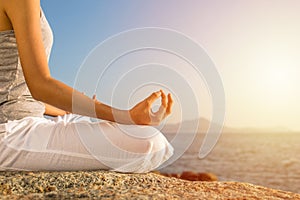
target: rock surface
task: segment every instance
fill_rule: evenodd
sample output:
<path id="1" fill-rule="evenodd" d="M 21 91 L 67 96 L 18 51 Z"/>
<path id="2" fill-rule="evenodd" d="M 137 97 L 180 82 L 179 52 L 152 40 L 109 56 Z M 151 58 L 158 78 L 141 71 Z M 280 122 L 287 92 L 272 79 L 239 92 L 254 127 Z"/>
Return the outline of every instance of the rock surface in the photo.
<path id="1" fill-rule="evenodd" d="M 211 173 L 200 173 L 189 171 L 184 171 L 181 173 L 173 173 L 169 174 L 165 173 L 161 173 L 157 172 L 159 174 L 169 177 L 179 178 L 180 179 L 192 181 L 216 181 L 218 180 L 217 176 Z"/>
<path id="2" fill-rule="evenodd" d="M 294 199 L 292 200 L 300 199 L 300 194 L 276 190 L 245 183 L 233 182 L 211 182 L 189 181 L 167 177 L 155 173 L 139 174 L 128 174 L 103 171 L 80 171 L 76 172 L 0 172 L 0 199 L 68 199 L 161 199 L 251 199 Z"/>

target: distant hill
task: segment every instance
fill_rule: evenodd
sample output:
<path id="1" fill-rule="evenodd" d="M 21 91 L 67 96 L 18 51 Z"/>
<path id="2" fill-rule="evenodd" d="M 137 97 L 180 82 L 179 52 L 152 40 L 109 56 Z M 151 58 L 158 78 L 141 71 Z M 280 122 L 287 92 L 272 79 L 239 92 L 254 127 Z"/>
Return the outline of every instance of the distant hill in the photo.
<path id="1" fill-rule="evenodd" d="M 243 127 L 235 128 L 226 126 L 220 127 L 223 125 L 212 123 L 207 119 L 205 118 L 201 118 L 198 120 L 190 120 L 184 121 L 181 123 L 166 124 L 162 129 L 161 131 L 169 134 L 178 132 L 179 128 L 181 132 L 190 133 L 195 133 L 195 129 L 198 134 L 205 133 L 206 133 L 211 125 L 213 129 L 221 130 L 219 128 L 221 127 L 222 133 L 280 133 L 293 132 L 287 128 L 283 127 L 269 127 L 263 128 L 247 127 Z M 198 123 L 198 127 L 197 129 L 197 125 Z"/>
<path id="2" fill-rule="evenodd" d="M 199 120 L 191 120 L 183 121 L 182 123 L 168 124 L 167 124 L 163 127 L 162 132 L 167 133 L 174 133 L 178 132 L 179 128 L 182 132 L 189 133 L 194 133 L 195 131 L 198 133 L 206 133 L 210 126 L 214 127 L 212 128 L 218 128 L 218 129 L 222 126 L 220 125 L 215 123 L 211 123 L 208 119 L 204 118 L 200 118 Z M 235 131 L 234 129 L 223 126 L 222 132 L 230 132 Z M 198 129 L 197 127 L 198 124 Z"/>

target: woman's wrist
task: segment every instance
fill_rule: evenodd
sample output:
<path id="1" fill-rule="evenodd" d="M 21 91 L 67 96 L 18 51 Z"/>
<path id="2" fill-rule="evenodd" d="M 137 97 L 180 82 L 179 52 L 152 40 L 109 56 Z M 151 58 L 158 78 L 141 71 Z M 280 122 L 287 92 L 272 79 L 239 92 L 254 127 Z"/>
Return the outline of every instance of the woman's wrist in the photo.
<path id="1" fill-rule="evenodd" d="M 131 125 L 129 124 L 134 124 L 134 123 L 131 118 L 130 113 L 128 110 L 123 110 L 112 108 L 112 113 L 114 121 L 121 124 L 126 124 Z"/>
<path id="2" fill-rule="evenodd" d="M 97 118 L 114 122 L 122 124 L 133 124 L 135 123 L 131 120 L 130 113 L 128 110 L 123 110 L 115 108 L 112 107 L 104 104 L 96 100 L 95 101 L 95 110 Z"/>

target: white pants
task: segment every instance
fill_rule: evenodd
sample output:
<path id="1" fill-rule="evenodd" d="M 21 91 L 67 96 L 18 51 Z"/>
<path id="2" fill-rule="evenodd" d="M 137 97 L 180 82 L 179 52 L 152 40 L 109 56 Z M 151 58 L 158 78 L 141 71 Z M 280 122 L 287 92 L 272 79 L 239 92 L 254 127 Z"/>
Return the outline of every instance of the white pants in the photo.
<path id="1" fill-rule="evenodd" d="M 161 132 L 154 128 L 148 126 L 122 125 L 110 122 L 102 121 L 91 121 L 90 118 L 72 114 L 51 119 L 32 117 L 27 117 L 20 120 L 10 121 L 4 124 L 0 124 L 0 170 L 28 170 L 32 171 L 65 170 L 89 170 L 104 169 L 125 172 L 147 172 L 155 169 L 172 156 L 174 150 Z"/>

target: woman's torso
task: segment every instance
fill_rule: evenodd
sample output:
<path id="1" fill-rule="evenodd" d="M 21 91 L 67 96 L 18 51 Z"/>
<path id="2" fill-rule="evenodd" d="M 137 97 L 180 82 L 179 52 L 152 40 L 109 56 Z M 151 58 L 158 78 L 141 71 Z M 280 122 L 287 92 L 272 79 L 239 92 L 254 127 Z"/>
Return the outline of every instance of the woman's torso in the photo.
<path id="1" fill-rule="evenodd" d="M 43 116 L 45 109 L 44 104 L 40 102 L 33 99 L 27 86 L 25 80 L 20 62 L 15 35 L 13 30 L 8 30 L 4 31 L 0 31 L 0 123 L 4 123 L 10 120 L 21 119 L 28 116 L 44 117 Z M 42 10 L 41 11 L 41 16 L 40 20 L 43 39 L 44 44 L 46 53 L 49 59 L 51 49 L 53 41 L 53 37 L 51 29 L 46 19 Z"/>

